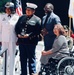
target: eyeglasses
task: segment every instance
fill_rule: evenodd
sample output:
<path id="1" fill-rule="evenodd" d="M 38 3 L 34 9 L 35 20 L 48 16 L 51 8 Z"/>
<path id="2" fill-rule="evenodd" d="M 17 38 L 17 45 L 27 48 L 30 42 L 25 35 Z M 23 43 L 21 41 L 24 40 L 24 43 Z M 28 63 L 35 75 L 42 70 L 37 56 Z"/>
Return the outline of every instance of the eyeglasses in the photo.
<path id="1" fill-rule="evenodd" d="M 64 31 L 67 33 L 69 31 Z"/>

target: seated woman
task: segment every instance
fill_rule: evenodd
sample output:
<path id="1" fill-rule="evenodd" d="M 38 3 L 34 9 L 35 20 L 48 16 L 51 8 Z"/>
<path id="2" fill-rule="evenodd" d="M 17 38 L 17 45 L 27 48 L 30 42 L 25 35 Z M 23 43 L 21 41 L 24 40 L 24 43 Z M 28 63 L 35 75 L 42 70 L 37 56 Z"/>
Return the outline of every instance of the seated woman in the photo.
<path id="1" fill-rule="evenodd" d="M 42 53 L 43 58 L 44 56 L 50 55 L 54 54 L 53 55 L 51 58 L 49 57 L 50 58 L 48 63 L 49 63 L 50 66 L 53 67 L 56 63 L 56 59 L 58 61 L 64 57 L 69 56 L 65 53 L 69 53 L 69 50 L 66 38 L 64 35 L 65 33 L 65 31 L 62 25 L 55 25 L 54 29 L 53 30 L 54 34 L 57 36 L 54 41 L 54 42 L 52 47 L 53 48 L 47 51 L 43 50 Z M 54 65 L 52 64 L 51 66 L 50 63 L 52 62 L 54 62 Z M 43 64 L 42 60 L 41 63 L 42 64 Z M 41 58 L 43 61 L 42 57 Z M 49 42 L 50 42 L 50 41 L 49 40 Z M 44 59 L 45 59 L 46 58 L 44 58 Z"/>

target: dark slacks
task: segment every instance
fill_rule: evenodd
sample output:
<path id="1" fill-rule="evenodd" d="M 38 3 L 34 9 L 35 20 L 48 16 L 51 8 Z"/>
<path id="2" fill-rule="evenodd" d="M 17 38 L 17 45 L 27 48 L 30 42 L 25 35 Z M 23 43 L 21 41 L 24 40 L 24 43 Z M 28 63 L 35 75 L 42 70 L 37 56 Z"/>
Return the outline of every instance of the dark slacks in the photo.
<path id="1" fill-rule="evenodd" d="M 30 75 L 32 75 L 32 73 L 36 73 L 36 65 L 35 52 L 36 45 L 29 45 L 19 44 L 20 55 L 21 67 L 21 75 L 27 75 L 27 60 L 28 58 L 29 70 Z"/>

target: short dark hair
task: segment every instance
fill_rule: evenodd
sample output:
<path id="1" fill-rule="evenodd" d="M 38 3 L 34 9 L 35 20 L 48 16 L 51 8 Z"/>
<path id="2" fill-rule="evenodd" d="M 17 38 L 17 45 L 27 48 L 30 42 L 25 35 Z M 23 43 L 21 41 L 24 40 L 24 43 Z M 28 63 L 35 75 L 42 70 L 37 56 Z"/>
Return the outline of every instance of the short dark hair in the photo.
<path id="1" fill-rule="evenodd" d="M 54 8 L 53 4 L 49 3 L 48 3 L 44 6 L 48 6 L 52 9 L 50 10 L 54 10 Z"/>

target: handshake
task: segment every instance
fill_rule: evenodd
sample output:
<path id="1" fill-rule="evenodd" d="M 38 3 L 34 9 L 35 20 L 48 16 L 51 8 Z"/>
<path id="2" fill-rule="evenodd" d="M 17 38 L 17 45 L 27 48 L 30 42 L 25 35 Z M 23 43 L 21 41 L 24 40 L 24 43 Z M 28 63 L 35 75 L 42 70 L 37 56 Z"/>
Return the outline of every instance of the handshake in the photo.
<path id="1" fill-rule="evenodd" d="M 44 36 L 48 34 L 48 32 L 46 28 L 44 28 L 41 30 L 41 34 Z"/>

